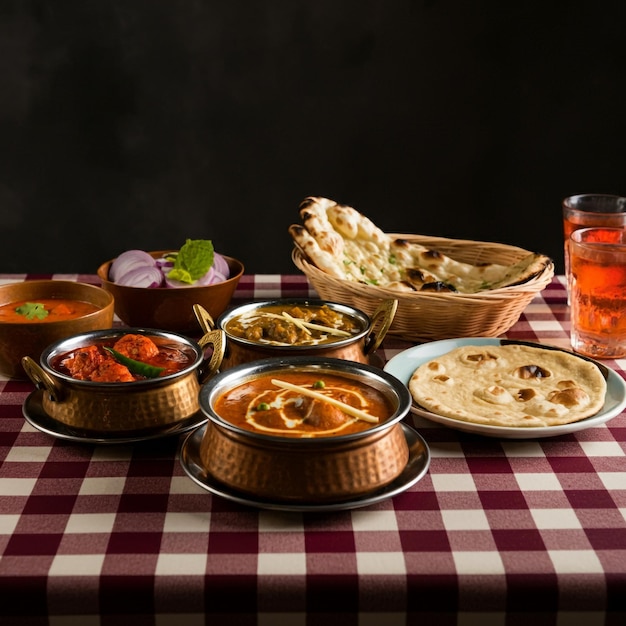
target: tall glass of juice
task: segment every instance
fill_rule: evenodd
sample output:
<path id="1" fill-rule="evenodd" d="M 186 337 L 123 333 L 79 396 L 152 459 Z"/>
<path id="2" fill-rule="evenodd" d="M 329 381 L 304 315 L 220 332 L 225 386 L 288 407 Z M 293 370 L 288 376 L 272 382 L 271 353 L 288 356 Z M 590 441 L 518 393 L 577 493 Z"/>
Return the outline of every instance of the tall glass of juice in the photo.
<path id="1" fill-rule="evenodd" d="M 571 290 L 571 345 L 576 352 L 596 358 L 618 358 L 626 355 L 626 230 L 619 228 L 585 228 L 576 230 L 571 234 L 569 242 L 570 263 L 568 280 Z"/>
<path id="2" fill-rule="evenodd" d="M 569 277 L 569 253 L 568 249 L 570 236 L 574 230 L 591 227 L 605 227 L 626 229 L 626 197 L 610 194 L 580 194 L 567 197 L 562 201 L 562 207 L 564 238 L 564 259 L 565 275 Z M 568 284 L 568 304 L 570 304 L 571 289 Z"/>

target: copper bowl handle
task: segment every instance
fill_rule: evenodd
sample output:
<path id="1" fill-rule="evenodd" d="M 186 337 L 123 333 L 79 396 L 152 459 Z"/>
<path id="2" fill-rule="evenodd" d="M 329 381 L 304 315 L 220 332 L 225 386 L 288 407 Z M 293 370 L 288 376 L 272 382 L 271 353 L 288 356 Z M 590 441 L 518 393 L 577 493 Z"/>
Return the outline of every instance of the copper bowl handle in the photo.
<path id="1" fill-rule="evenodd" d="M 193 304 L 193 310 L 194 314 L 204 333 L 209 333 L 214 330 L 216 326 L 215 322 L 212 317 L 209 313 L 205 308 L 198 304 Z"/>
<path id="2" fill-rule="evenodd" d="M 369 332 L 365 338 L 364 349 L 364 354 L 368 354 L 373 352 L 379 347 L 387 333 L 393 321 L 398 305 L 398 300 L 394 299 L 388 299 L 382 301 L 378 306 L 371 317 L 371 322 Z M 376 331 L 377 326 L 381 326 L 377 333 Z"/>
<path id="3" fill-rule="evenodd" d="M 30 357 L 28 356 L 24 356 L 21 361 L 23 368 L 28 376 L 38 389 L 43 389 L 47 391 L 53 401 L 58 402 L 62 400 L 63 393 L 61 386 Z"/>
<path id="4" fill-rule="evenodd" d="M 199 381 L 201 384 L 217 372 L 223 360 L 226 346 L 225 335 L 224 331 L 217 329 L 205 333 L 198 343 L 203 350 L 208 346 L 212 346 L 212 353 L 207 363 L 206 359 L 202 364 L 199 371 Z"/>

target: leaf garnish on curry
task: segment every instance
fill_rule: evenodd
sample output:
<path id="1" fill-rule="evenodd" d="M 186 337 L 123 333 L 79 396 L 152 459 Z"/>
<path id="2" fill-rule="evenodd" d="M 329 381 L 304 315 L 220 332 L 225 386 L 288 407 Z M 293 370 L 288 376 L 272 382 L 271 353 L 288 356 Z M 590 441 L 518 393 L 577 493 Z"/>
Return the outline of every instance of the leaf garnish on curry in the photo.
<path id="1" fill-rule="evenodd" d="M 4 323 L 47 323 L 57 321 L 62 321 L 77 318 L 97 311 L 98 307 L 94 304 L 82 301 L 63 298 L 47 298 L 36 302 L 26 301 L 21 301 L 9 303 L 0 306 L 0 321 Z"/>

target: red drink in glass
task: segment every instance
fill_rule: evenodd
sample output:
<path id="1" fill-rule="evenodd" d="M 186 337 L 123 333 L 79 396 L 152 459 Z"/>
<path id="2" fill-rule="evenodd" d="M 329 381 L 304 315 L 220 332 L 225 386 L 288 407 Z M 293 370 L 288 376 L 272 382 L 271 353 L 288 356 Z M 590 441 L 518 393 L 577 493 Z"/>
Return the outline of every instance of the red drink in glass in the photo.
<path id="1" fill-rule="evenodd" d="M 571 236 L 569 245 L 570 261 L 569 283 L 571 290 L 571 343 L 574 351 L 596 358 L 618 358 L 626 355 L 626 229 L 588 228 L 576 230 Z"/>
<path id="2" fill-rule="evenodd" d="M 568 284 L 568 304 L 570 304 L 571 289 L 569 283 L 569 253 L 568 248 L 570 236 L 574 230 L 591 227 L 605 227 L 626 229 L 626 197 L 609 194 L 581 194 L 565 198 L 562 203 L 562 207 L 564 238 L 564 263 L 565 273 Z"/>

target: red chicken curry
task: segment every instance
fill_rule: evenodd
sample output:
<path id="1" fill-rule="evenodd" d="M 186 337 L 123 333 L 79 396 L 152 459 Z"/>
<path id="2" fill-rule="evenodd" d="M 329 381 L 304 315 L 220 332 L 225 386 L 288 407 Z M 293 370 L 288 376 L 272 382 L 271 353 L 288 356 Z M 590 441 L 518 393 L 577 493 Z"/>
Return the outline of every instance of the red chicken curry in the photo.
<path id="1" fill-rule="evenodd" d="M 114 383 L 131 382 L 170 375 L 181 371 L 193 363 L 196 357 L 195 353 L 183 346 L 161 338 L 129 333 L 124 335 L 115 341 L 103 342 L 82 347 L 56 357 L 52 365 L 54 369 L 75 379 Z"/>

